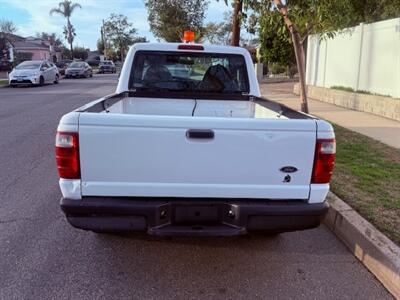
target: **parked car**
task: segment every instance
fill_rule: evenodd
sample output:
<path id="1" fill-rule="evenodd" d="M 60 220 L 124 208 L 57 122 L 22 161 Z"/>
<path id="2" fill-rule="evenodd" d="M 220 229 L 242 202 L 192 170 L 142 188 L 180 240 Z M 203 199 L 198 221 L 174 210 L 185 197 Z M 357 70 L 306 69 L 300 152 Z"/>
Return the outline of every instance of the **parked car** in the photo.
<path id="1" fill-rule="evenodd" d="M 53 63 L 47 61 L 33 60 L 25 61 L 16 66 L 9 74 L 9 82 L 10 86 L 14 87 L 18 85 L 43 85 L 46 83 L 52 83 L 56 84 L 59 82 L 60 76 L 58 69 Z"/>
<path id="2" fill-rule="evenodd" d="M 116 68 L 115 64 L 111 61 L 101 61 L 99 65 L 99 73 L 108 73 L 106 72 L 112 73 L 116 73 Z"/>
<path id="3" fill-rule="evenodd" d="M 88 63 L 79 61 L 76 61 L 71 63 L 68 67 L 65 72 L 65 77 L 68 78 L 86 77 L 91 77 L 93 76 L 93 72 L 91 67 L 90 67 Z"/>
<path id="4" fill-rule="evenodd" d="M 72 60 L 64 59 L 66 60 L 60 60 L 60 61 L 55 63 L 55 64 L 58 68 L 60 75 L 65 75 L 65 71 L 68 67 L 69 64 L 72 63 Z"/>
<path id="5" fill-rule="evenodd" d="M 69 222 L 74 227 L 97 232 L 120 231 L 143 231 L 153 235 L 190 235 L 233 236 L 255 231 L 280 232 L 309 229 L 318 226 L 328 210 L 326 198 L 334 165 L 336 147 L 334 130 L 328 122 L 291 109 L 279 103 L 261 97 L 257 79 L 249 52 L 245 48 L 207 45 L 167 43 L 163 44 L 139 43 L 129 50 L 117 88 L 113 94 L 94 101 L 63 116 L 59 124 L 56 137 L 56 157 L 62 195 L 61 207 Z M 187 71 L 172 75 L 170 70 L 181 69 L 184 64 Z"/>

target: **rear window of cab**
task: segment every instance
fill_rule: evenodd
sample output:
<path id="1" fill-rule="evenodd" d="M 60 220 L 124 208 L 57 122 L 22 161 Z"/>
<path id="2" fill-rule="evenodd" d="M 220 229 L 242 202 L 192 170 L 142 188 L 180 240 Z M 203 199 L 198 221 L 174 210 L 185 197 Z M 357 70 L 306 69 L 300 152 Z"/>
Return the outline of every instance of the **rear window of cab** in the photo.
<path id="1" fill-rule="evenodd" d="M 249 85 L 245 60 L 243 55 L 237 54 L 203 53 L 185 52 L 143 51 L 139 51 L 135 54 L 131 77 L 130 89 L 136 89 L 152 91 L 176 92 L 185 91 L 204 93 L 227 93 L 231 94 L 240 93 L 249 93 Z"/>

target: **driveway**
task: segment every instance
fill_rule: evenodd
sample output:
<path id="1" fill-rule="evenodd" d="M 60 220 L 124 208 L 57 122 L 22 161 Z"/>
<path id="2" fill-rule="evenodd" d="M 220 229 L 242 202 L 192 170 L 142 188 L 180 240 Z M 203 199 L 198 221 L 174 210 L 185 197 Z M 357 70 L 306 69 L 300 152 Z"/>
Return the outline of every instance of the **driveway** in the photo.
<path id="1" fill-rule="evenodd" d="M 238 298 L 249 299 L 258 298 L 291 299 L 392 299 L 376 278 L 363 267 L 331 232 L 323 226 L 313 230 L 283 234 L 273 237 L 259 235 L 247 237 L 225 238 L 156 238 L 143 235 L 100 235 L 75 229 L 68 225 L 59 208 L 60 194 L 54 156 L 54 137 L 57 124 L 62 115 L 90 101 L 114 91 L 117 81 L 116 75 L 95 75 L 91 79 L 62 80 L 59 85 L 30 88 L 0 88 L 0 280 L 0 299 L 77 299 L 210 298 L 215 299 Z"/>

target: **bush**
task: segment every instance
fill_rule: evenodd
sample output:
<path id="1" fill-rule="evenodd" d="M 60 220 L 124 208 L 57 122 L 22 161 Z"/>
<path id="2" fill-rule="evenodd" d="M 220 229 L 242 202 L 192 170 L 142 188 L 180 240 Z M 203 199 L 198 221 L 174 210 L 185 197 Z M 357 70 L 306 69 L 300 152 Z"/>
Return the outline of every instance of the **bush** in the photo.
<path id="1" fill-rule="evenodd" d="M 353 88 L 349 87 L 339 86 L 331 86 L 331 89 L 334 89 L 344 91 L 351 92 L 355 92 Z"/>
<path id="2" fill-rule="evenodd" d="M 289 78 L 294 78 L 295 74 L 299 73 L 298 72 L 297 66 L 295 65 L 293 65 L 289 67 L 288 74 Z"/>
<path id="3" fill-rule="evenodd" d="M 86 49 L 82 47 L 75 47 L 73 50 L 73 57 L 76 59 L 86 60 L 88 56 L 88 53 Z"/>
<path id="4" fill-rule="evenodd" d="M 279 64 L 275 63 L 269 65 L 269 70 L 271 74 L 281 74 L 286 72 L 286 66 L 283 66 Z"/>
<path id="5" fill-rule="evenodd" d="M 18 52 L 20 53 L 16 53 L 14 57 L 13 66 L 14 67 L 21 63 L 21 62 L 29 60 L 32 60 L 33 54 L 34 53 L 26 52 Z"/>

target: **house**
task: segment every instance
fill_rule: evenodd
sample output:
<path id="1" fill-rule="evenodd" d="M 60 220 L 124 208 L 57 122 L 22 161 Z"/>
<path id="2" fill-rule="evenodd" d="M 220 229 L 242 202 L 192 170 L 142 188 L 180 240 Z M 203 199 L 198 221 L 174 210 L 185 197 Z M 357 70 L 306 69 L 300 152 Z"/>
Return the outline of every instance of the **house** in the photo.
<path id="1" fill-rule="evenodd" d="M 32 55 L 32 60 L 50 60 L 51 57 L 50 52 L 50 47 L 44 44 L 26 40 L 22 41 L 20 41 L 14 42 L 13 48 L 16 53 L 31 53 Z"/>
<path id="2" fill-rule="evenodd" d="M 11 63 L 15 61 L 18 55 L 24 59 L 41 60 L 47 60 L 55 62 L 61 60 L 61 51 L 60 47 L 56 47 L 51 45 L 50 41 L 46 40 L 36 37 L 23 37 L 15 35 L 7 35 L 7 39 L 5 39 L 5 35 L 0 35 L 0 45 L 1 43 L 1 38 L 3 38 L 4 45 L 2 47 L 3 54 L 2 58 L 1 58 L 3 62 Z"/>
<path id="3" fill-rule="evenodd" d="M 47 60 L 55 62 L 61 60 L 61 49 L 52 45 L 49 41 L 41 38 L 35 37 L 27 37 L 22 41 L 16 42 L 14 46 L 14 50 L 19 53 L 29 52 L 33 54 L 32 57 L 33 60 Z"/>

